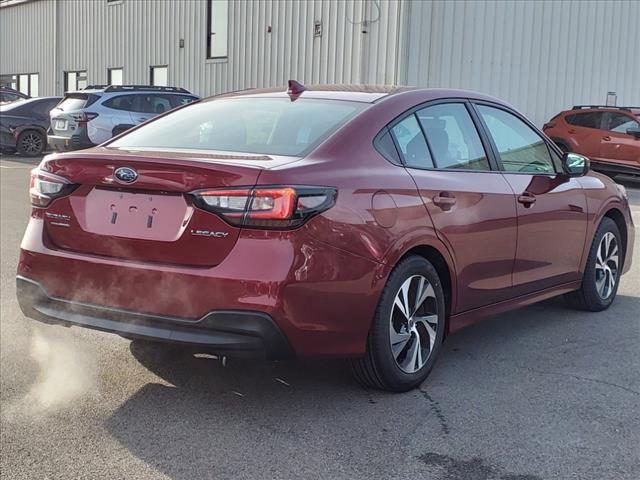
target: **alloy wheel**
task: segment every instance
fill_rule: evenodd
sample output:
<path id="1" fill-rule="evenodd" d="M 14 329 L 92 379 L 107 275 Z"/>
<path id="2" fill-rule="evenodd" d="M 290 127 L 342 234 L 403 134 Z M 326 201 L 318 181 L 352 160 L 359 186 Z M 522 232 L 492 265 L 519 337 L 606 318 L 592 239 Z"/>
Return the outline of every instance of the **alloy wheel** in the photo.
<path id="1" fill-rule="evenodd" d="M 398 367 L 406 373 L 415 373 L 425 365 L 433 351 L 438 329 L 438 317 L 436 297 L 433 287 L 423 275 L 414 275 L 405 280 L 396 295 L 390 317 L 390 344 L 393 357 Z"/>
<path id="2" fill-rule="evenodd" d="M 42 138 L 39 134 L 35 133 L 28 133 L 22 137 L 21 142 L 21 146 L 23 151 L 28 154 L 36 154 L 42 151 L 43 142 Z"/>
<path id="3" fill-rule="evenodd" d="M 615 235 L 611 232 L 606 232 L 602 238 L 598 247 L 597 252 L 595 270 L 596 277 L 595 281 L 597 293 L 603 300 L 609 298 L 613 292 L 617 281 L 619 260 L 618 251 L 618 243 Z"/>

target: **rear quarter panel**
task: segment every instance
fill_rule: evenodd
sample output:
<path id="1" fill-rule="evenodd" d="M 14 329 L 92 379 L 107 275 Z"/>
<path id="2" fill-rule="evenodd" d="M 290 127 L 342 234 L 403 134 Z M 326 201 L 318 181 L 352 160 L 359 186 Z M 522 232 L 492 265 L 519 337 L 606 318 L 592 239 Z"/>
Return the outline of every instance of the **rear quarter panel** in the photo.
<path id="1" fill-rule="evenodd" d="M 345 251 L 375 261 L 379 264 L 374 280 L 376 289 L 381 289 L 394 266 L 411 249 L 418 246 L 429 246 L 435 248 L 445 259 L 451 273 L 451 281 L 455 282 L 455 266 L 447 249 L 437 236 L 434 227 L 413 179 L 403 167 L 395 165 L 385 159 L 373 146 L 373 140 L 380 130 L 395 117 L 414 105 L 416 101 L 410 98 L 388 105 L 374 104 L 335 133 L 307 157 L 296 163 L 262 171 L 257 184 L 301 184 L 336 187 L 338 191 L 337 201 L 334 207 L 308 222 L 304 227 L 312 237 Z M 455 286 L 454 282 L 452 296 L 455 303 Z"/>

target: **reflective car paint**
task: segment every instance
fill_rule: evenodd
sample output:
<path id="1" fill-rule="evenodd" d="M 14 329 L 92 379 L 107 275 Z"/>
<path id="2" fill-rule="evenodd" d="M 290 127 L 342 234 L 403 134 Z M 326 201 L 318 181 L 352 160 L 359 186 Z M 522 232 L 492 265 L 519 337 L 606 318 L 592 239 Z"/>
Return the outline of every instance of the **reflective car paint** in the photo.
<path id="1" fill-rule="evenodd" d="M 214 309 L 254 310 L 269 314 L 279 325 L 298 356 L 355 356 L 364 353 L 369 326 L 386 280 L 396 263 L 410 251 L 441 258 L 441 280 L 448 290 L 449 330 L 455 330 L 480 318 L 578 288 L 592 234 L 605 213 L 614 208 L 628 228 L 625 270 L 630 266 L 633 229 L 626 202 L 611 181 L 593 173 L 577 179 L 561 174 L 551 176 L 453 172 L 415 171 L 389 163 L 374 147 L 372 140 L 389 122 L 417 104 L 445 98 L 471 98 L 505 105 L 494 98 L 472 93 L 437 89 L 403 91 L 380 97 L 304 158 L 246 157 L 193 151 L 169 152 L 137 151 L 99 147 L 78 153 L 48 156 L 42 164 L 53 173 L 90 185 L 98 177 L 106 184 L 116 166 L 134 167 L 140 175 L 134 189 L 186 193 L 197 187 L 271 185 L 315 185 L 337 187 L 336 205 L 294 231 L 271 231 L 243 228 L 233 233 L 236 242 L 229 248 L 226 239 L 203 237 L 172 251 L 162 251 L 163 238 L 139 239 L 140 249 L 111 236 L 98 240 L 85 230 L 87 238 L 65 238 L 48 224 L 42 209 L 35 209 L 24 237 L 18 273 L 39 282 L 54 296 L 130 310 L 195 319 Z M 449 212 L 433 204 L 433 196 L 444 191 L 454 191 L 458 202 Z M 517 205 L 517 193 L 533 190 L 541 199 L 527 212 Z M 47 210 L 61 214 L 76 214 L 69 197 L 55 200 Z M 201 211 L 207 230 L 223 228 L 214 214 Z M 90 250 L 102 241 L 105 248 L 114 242 L 125 252 Z M 247 94 L 282 96 L 286 93 L 262 92 Z M 351 91 L 337 94 L 348 100 Z M 79 198 L 90 192 L 78 190 Z"/>

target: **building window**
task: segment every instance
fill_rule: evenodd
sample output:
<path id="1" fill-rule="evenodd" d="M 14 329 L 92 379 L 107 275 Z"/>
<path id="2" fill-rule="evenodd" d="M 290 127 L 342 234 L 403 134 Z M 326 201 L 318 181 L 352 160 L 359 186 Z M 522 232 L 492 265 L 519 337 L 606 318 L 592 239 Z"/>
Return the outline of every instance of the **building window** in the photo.
<path id="1" fill-rule="evenodd" d="M 25 74 L 9 74 L 0 76 L 0 85 L 4 87 L 8 87 L 21 92 L 32 97 L 37 97 L 39 94 L 39 73 L 27 73 Z"/>
<path id="2" fill-rule="evenodd" d="M 74 91 L 83 89 L 87 87 L 87 71 L 69 71 L 64 73 L 64 91 Z"/>
<path id="3" fill-rule="evenodd" d="M 109 68 L 108 71 L 108 84 L 111 85 L 123 85 L 123 69 L 121 68 Z"/>
<path id="4" fill-rule="evenodd" d="M 224 58 L 228 56 L 228 13 L 229 0 L 209 0 L 207 7 L 207 58 Z"/>
<path id="5" fill-rule="evenodd" d="M 150 66 L 150 84 L 156 86 L 168 86 L 168 68 L 165 64 L 165 66 Z"/>

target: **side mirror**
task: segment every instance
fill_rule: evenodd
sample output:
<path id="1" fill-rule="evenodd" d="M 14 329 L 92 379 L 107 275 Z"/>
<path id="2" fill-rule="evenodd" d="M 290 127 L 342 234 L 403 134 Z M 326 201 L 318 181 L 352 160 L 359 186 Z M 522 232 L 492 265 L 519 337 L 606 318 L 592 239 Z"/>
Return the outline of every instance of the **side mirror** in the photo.
<path id="1" fill-rule="evenodd" d="M 589 171 L 590 167 L 590 162 L 588 158 L 584 156 L 578 154 L 572 153 L 565 153 L 562 160 L 562 164 L 564 172 L 568 175 L 572 177 L 576 177 L 583 176 Z"/>
<path id="2" fill-rule="evenodd" d="M 631 128 L 627 129 L 626 133 L 635 137 L 636 138 L 640 138 L 640 128 L 636 127 Z"/>

